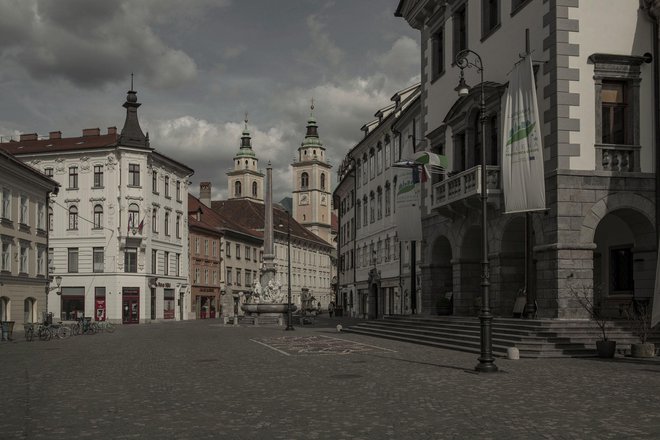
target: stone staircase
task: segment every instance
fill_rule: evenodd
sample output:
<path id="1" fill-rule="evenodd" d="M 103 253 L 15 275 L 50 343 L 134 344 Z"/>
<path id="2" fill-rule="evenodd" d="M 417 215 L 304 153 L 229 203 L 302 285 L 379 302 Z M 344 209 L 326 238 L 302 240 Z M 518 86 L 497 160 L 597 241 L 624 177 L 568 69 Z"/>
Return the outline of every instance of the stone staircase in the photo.
<path id="1" fill-rule="evenodd" d="M 519 348 L 520 358 L 565 357 L 587 357 L 596 355 L 595 342 L 603 337 L 594 322 L 582 320 L 537 320 L 494 318 L 492 326 L 493 354 L 505 358 L 509 347 Z M 344 329 L 345 332 L 360 334 L 480 354 L 480 322 L 478 318 L 472 317 L 438 316 L 388 316 L 381 320 L 366 321 Z M 630 323 L 623 321 L 613 321 L 609 324 L 608 339 L 617 341 L 617 351 L 622 354 L 630 351 L 630 344 L 638 342 L 638 338 L 632 334 Z M 655 332 L 649 341 L 660 345 L 660 332 Z"/>

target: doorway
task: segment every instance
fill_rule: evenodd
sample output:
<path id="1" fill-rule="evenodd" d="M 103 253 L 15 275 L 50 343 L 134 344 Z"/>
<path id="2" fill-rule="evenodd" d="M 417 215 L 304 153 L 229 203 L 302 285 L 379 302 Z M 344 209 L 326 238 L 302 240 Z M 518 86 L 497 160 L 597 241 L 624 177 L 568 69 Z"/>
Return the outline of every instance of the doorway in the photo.
<path id="1" fill-rule="evenodd" d="M 124 287 L 122 290 L 122 324 L 139 324 L 139 288 L 135 287 Z"/>

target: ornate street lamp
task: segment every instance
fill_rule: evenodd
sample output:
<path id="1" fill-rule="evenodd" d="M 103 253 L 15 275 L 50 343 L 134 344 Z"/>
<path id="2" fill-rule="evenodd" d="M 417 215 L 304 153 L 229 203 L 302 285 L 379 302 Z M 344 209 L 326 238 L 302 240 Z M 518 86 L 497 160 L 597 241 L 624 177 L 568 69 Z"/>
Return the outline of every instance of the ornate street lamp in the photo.
<path id="1" fill-rule="evenodd" d="M 486 112 L 484 86 L 484 70 L 482 60 L 479 54 L 469 49 L 465 49 L 457 53 L 455 60 L 456 65 L 460 68 L 460 80 L 458 85 L 455 89 L 462 98 L 469 93 L 469 88 L 464 79 L 464 68 L 476 68 L 480 74 L 480 101 L 481 145 L 481 201 L 482 219 L 481 223 L 482 241 L 482 279 L 481 283 L 482 297 L 482 308 L 479 316 L 481 331 L 481 355 L 475 369 L 480 372 L 497 372 L 499 368 L 495 365 L 492 350 L 492 323 L 493 317 L 490 309 L 489 292 L 489 275 L 487 212 L 487 204 L 488 196 L 487 191 L 486 126 L 487 117 Z"/>

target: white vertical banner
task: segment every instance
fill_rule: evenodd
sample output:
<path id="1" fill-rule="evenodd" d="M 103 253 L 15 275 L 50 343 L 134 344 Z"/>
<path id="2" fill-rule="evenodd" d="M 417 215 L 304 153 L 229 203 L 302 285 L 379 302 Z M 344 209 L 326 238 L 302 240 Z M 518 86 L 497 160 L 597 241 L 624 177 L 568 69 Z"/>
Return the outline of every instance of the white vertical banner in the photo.
<path id="1" fill-rule="evenodd" d="M 542 142 L 536 90 L 533 75 L 531 57 L 527 56 L 524 60 L 517 64 L 511 73 L 508 89 L 505 97 L 504 124 L 503 130 L 502 179 L 506 213 L 510 213 L 541 210 L 546 209 L 545 200 L 545 187 Z"/>
<path id="2" fill-rule="evenodd" d="M 656 272 L 654 290 L 654 294 L 652 306 L 651 327 L 655 327 L 660 321 L 660 253 L 657 258 L 656 267 Z"/>
<path id="3" fill-rule="evenodd" d="M 398 240 L 403 241 L 422 240 L 422 231 L 420 201 L 420 194 L 419 169 L 404 168 L 397 171 L 397 185 L 394 189 L 396 196 L 395 206 L 396 208 L 396 220 L 398 228 Z"/>

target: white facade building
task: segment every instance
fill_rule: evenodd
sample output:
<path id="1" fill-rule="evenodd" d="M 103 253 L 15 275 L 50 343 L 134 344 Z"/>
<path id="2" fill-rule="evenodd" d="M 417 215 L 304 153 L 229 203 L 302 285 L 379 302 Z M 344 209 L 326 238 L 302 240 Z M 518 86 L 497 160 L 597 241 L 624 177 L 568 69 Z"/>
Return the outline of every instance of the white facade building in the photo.
<path id="1" fill-rule="evenodd" d="M 188 247 L 188 180 L 193 171 L 186 166 L 155 151 L 140 128 L 137 116 L 137 92 L 130 90 L 124 106 L 127 110 L 126 121 L 120 135 L 113 126 L 103 135 L 99 129 L 85 129 L 82 137 L 62 138 L 60 132 L 51 132 L 47 139 L 38 139 L 36 135 L 22 135 L 20 141 L 3 144 L 6 149 L 20 159 L 43 171 L 61 184 L 61 191 L 49 201 L 49 266 L 52 277 L 62 276 L 61 285 L 48 296 L 48 310 L 61 319 L 74 319 L 82 316 L 128 324 L 160 320 L 189 318 Z"/>

